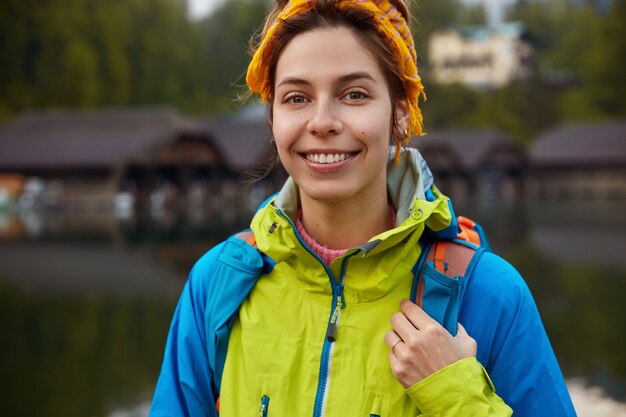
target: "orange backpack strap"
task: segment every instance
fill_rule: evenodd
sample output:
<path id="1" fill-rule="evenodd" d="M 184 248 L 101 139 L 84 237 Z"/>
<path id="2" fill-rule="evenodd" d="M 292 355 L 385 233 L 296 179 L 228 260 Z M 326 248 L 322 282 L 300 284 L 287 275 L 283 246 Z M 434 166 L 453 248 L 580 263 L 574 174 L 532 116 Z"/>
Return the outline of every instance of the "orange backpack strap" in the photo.
<path id="1" fill-rule="evenodd" d="M 457 238 L 471 243 L 477 246 L 481 246 L 481 238 L 479 233 L 477 227 L 476 223 L 470 219 L 463 216 L 458 216 L 457 219 L 458 225 L 460 230 L 457 236 Z"/>
<path id="2" fill-rule="evenodd" d="M 472 261 L 483 252 L 485 248 L 457 241 L 451 241 L 435 240 L 430 247 L 423 248 L 427 251 L 421 258 L 414 270 L 415 280 L 411 299 L 448 330 L 451 334 L 455 335 L 462 296 L 470 271 Z M 450 290 L 439 291 L 434 288 L 442 286 L 453 290 L 457 295 L 450 294 L 448 300 L 442 303 L 441 295 Z M 444 283 L 446 277 L 453 281 L 449 285 Z M 439 297 L 438 302 L 431 297 Z"/>
<path id="3" fill-rule="evenodd" d="M 448 242 L 444 241 L 438 241 L 440 242 L 435 242 L 431 248 L 431 252 L 435 252 L 433 257 L 435 269 L 444 274 L 447 269 L 447 266 L 445 260 L 445 256 L 448 245 Z"/>
<path id="4" fill-rule="evenodd" d="M 247 230 L 238 233 L 234 236 L 244 241 L 254 247 L 258 249 L 256 242 L 256 240 L 254 234 L 251 230 Z"/>
<path id="5" fill-rule="evenodd" d="M 464 276 L 473 257 L 477 250 L 466 245 L 452 241 L 435 241 L 432 246 L 426 258 L 426 262 L 433 262 L 436 270 L 452 279 L 458 276 Z"/>

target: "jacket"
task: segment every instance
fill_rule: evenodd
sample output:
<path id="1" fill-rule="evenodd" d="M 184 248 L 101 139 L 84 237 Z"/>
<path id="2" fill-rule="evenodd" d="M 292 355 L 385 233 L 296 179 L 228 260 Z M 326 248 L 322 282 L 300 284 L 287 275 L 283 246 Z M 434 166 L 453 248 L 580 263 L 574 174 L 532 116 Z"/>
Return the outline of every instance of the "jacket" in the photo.
<path id="1" fill-rule="evenodd" d="M 228 350 L 221 389 L 221 411 L 224 416 L 246 415 L 254 411 L 261 415 L 366 416 L 461 415 L 510 415 L 510 411 L 495 394 L 490 374 L 498 393 L 518 416 L 575 416 L 562 376 L 529 291 L 517 271 L 496 255 L 486 254 L 473 266 L 463 299 L 459 320 L 478 343 L 478 360 L 466 359 L 445 368 L 407 390 L 403 389 L 390 372 L 382 335 L 389 327 L 389 319 L 411 290 L 411 271 L 421 252 L 420 241 L 426 235 L 444 236 L 455 230 L 454 217 L 449 200 L 437 191 L 425 163 L 415 150 L 404 154 L 399 166 L 391 168 L 388 177 L 390 199 L 398 211 L 397 225 L 326 266 L 301 242 L 293 225 L 298 203 L 296 185 L 289 180 L 280 194 L 254 217 L 252 225 L 259 249 L 276 264 L 256 282 L 241 305 L 228 337 Z M 207 340 L 207 319 L 222 313 L 239 288 L 210 288 L 222 262 L 235 262 L 245 268 L 246 260 L 220 259 L 225 252 L 223 243 L 210 251 L 194 267 L 177 308 L 170 332 L 162 371 L 150 415 L 217 415 L 211 360 L 215 361 L 211 340 Z M 337 330 L 334 341 L 329 341 L 328 330 L 333 324 Z"/>

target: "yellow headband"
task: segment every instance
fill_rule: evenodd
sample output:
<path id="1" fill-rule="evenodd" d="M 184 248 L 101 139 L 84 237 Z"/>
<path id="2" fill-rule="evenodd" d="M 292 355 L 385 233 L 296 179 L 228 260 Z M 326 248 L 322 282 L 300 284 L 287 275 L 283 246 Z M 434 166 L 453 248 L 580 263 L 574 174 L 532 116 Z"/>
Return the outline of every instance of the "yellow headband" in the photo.
<path id="1" fill-rule="evenodd" d="M 352 8 L 359 8 L 371 12 L 377 23 L 376 27 L 379 34 L 391 48 L 400 72 L 406 93 L 409 116 L 409 123 L 406 137 L 401 139 L 408 143 L 412 135 L 422 136 L 422 126 L 423 118 L 418 104 L 420 96 L 426 98 L 421 80 L 419 76 L 413 39 L 406 21 L 398 10 L 387 0 L 339 0 L 336 6 L 341 9 Z M 285 21 L 294 16 L 300 15 L 314 9 L 316 0 L 291 0 L 284 8 L 274 23 L 269 29 L 255 53 L 249 66 L 246 78 L 247 83 L 251 92 L 260 94 L 263 101 L 267 103 L 270 99 L 272 87 L 269 80 L 269 68 L 268 57 L 272 47 L 271 43 L 278 28 Z M 398 152 L 401 143 L 396 142 Z"/>

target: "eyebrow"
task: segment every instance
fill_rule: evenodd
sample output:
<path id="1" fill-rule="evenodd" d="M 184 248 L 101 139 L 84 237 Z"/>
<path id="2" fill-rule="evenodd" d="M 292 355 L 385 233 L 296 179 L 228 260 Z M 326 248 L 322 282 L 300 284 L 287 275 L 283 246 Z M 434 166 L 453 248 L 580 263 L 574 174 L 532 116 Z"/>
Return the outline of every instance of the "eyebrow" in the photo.
<path id="1" fill-rule="evenodd" d="M 348 82 L 361 79 L 365 79 L 377 84 L 377 81 L 368 73 L 364 71 L 358 71 L 356 72 L 350 73 L 339 77 L 336 81 L 340 84 L 344 84 Z M 276 89 L 284 85 L 304 85 L 306 86 L 311 84 L 307 80 L 296 77 L 285 77 L 276 87 Z"/>
<path id="2" fill-rule="evenodd" d="M 348 74 L 347 74 L 343 76 L 339 77 L 338 82 L 342 84 L 348 82 L 360 79 L 366 79 L 376 84 L 377 84 L 377 81 L 368 73 L 364 71 L 360 71 Z"/>

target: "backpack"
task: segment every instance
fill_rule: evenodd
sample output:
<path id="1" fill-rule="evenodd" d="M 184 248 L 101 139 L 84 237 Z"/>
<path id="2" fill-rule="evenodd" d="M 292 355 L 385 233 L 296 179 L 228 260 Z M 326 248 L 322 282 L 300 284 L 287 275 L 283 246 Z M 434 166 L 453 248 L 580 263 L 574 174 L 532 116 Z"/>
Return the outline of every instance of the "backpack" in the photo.
<path id="1" fill-rule="evenodd" d="M 414 278 L 410 299 L 422 308 L 453 335 L 456 335 L 459 312 L 466 285 L 476 263 L 482 254 L 491 250 L 482 228 L 470 219 L 458 215 L 457 220 L 459 232 L 454 240 L 442 240 L 435 237 L 421 239 L 422 252 L 412 271 Z M 253 232 L 247 229 L 228 238 L 219 257 L 218 266 L 213 276 L 228 277 L 228 287 L 236 289 L 230 292 L 229 303 L 212 303 L 220 309 L 205 309 L 206 332 L 209 363 L 213 370 L 212 386 L 217 400 L 216 406 L 219 413 L 219 394 L 228 345 L 229 336 L 239 307 L 255 285 L 260 275 L 271 272 L 275 264 L 273 260 L 258 250 Z"/>
<path id="2" fill-rule="evenodd" d="M 423 308 L 427 313 L 454 336 L 457 330 L 458 316 L 467 282 L 480 256 L 486 251 L 491 251 L 483 230 L 478 224 L 463 216 L 457 216 L 457 222 L 460 230 L 456 239 L 450 240 L 429 239 L 422 246 L 422 252 L 412 271 L 414 279 L 411 295 L 411 301 Z"/>

